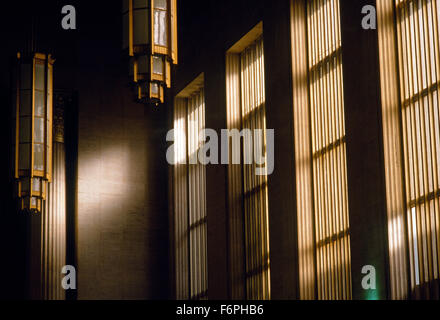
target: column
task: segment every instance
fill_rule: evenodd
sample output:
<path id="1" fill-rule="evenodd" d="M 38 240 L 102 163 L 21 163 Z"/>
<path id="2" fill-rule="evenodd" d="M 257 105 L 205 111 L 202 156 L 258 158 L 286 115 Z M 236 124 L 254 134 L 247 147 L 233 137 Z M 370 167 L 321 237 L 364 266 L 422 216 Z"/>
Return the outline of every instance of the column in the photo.
<path id="1" fill-rule="evenodd" d="M 65 300 L 65 291 L 62 287 L 61 282 L 64 275 L 61 272 L 63 267 L 66 263 L 66 182 L 64 132 L 64 111 L 67 98 L 61 94 L 55 94 L 54 103 L 53 138 L 53 179 L 49 186 L 48 197 L 41 217 L 42 237 L 41 241 L 42 267 L 42 298 L 45 300 Z"/>

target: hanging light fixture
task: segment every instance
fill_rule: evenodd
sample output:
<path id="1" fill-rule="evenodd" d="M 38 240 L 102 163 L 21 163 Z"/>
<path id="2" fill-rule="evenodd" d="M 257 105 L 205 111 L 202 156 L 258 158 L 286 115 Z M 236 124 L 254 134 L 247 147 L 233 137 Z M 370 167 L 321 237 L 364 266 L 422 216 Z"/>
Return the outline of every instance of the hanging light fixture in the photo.
<path id="1" fill-rule="evenodd" d="M 16 67 L 14 74 L 14 96 L 15 143 L 15 153 L 14 174 L 16 181 L 16 196 L 18 197 L 21 209 L 37 212 L 41 212 L 43 203 L 46 198 L 47 190 L 47 184 L 51 179 L 52 157 L 52 102 L 53 80 L 53 69 L 54 59 L 49 55 L 37 53 L 22 55 L 18 52 Z"/>
<path id="2" fill-rule="evenodd" d="M 144 103 L 151 103 L 158 104 L 164 102 L 164 91 L 165 87 L 170 88 L 171 84 L 171 64 L 177 64 L 177 0 L 123 0 L 122 14 L 123 16 L 123 49 L 128 52 L 130 59 L 130 78 L 135 88 L 137 101 Z"/>

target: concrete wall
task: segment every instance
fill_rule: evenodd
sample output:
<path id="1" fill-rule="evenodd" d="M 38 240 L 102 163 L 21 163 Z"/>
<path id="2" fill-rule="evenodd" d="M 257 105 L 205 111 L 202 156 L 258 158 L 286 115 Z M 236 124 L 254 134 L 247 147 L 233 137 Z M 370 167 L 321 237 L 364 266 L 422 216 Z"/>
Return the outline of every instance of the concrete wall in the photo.
<path id="1" fill-rule="evenodd" d="M 128 86 L 128 68 L 120 50 L 119 2 L 107 6 L 98 18 L 91 13 L 82 17 L 88 26 L 87 31 L 80 39 L 78 83 L 79 116 L 78 123 L 78 172 L 77 229 L 78 299 L 145 299 L 166 298 L 168 291 L 168 235 L 166 161 L 164 149 L 165 139 L 165 108 L 157 109 L 132 102 L 132 92 Z"/>

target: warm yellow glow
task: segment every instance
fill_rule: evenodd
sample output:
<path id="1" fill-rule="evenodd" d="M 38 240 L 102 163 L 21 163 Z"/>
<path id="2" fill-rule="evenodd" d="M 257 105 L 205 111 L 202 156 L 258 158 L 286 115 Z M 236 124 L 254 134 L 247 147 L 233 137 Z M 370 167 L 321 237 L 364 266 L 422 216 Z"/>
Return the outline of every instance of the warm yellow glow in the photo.
<path id="1" fill-rule="evenodd" d="M 188 214 L 188 183 L 187 178 L 188 172 L 186 164 L 187 162 L 187 129 L 186 125 L 187 111 L 187 101 L 176 97 L 173 110 L 175 137 L 174 146 L 175 157 L 176 163 L 173 168 L 174 224 L 174 239 L 175 261 L 176 291 L 176 298 L 179 300 L 189 299 L 190 284 L 188 275 L 189 271 L 188 232 L 189 227 Z"/>
<path id="2" fill-rule="evenodd" d="M 203 89 L 187 99 L 188 107 L 188 154 L 189 162 L 188 171 L 189 193 L 189 232 L 191 281 L 191 292 L 190 294 L 192 299 L 207 299 L 208 289 L 207 258 L 207 227 L 206 204 L 206 167 L 197 161 L 197 155 L 202 145 L 202 141 L 198 139 L 205 128 L 205 112 L 204 91 Z"/>
<path id="3" fill-rule="evenodd" d="M 136 91 L 136 99 L 140 102 L 146 103 L 150 102 L 159 103 L 164 103 L 164 87 L 171 88 L 171 64 L 177 64 L 177 0 L 157 0 L 145 1 L 123 0 L 122 12 L 123 30 L 123 49 L 128 51 L 130 59 L 130 76 Z"/>
<path id="4" fill-rule="evenodd" d="M 267 176 L 256 176 L 255 172 L 256 166 L 245 164 L 243 168 L 244 172 L 243 186 L 244 190 L 243 194 L 245 211 L 246 257 L 247 290 L 249 299 L 270 299 L 270 275 L 268 213 L 268 203 Z M 264 72 L 264 56 L 263 39 L 259 38 L 254 44 L 250 46 L 240 55 L 241 63 L 241 91 L 242 127 L 253 130 L 260 129 L 266 130 L 265 105 Z M 248 148 L 252 147 L 245 143 L 243 148 Z M 267 143 L 263 141 L 264 147 Z M 254 143 L 261 143 L 259 140 Z"/>
<path id="5" fill-rule="evenodd" d="M 144 249 L 147 244 L 142 244 L 148 221 L 148 214 L 147 204 L 156 201 L 148 187 L 147 181 L 152 181 L 147 172 L 147 160 L 145 156 L 144 145 L 133 144 L 133 140 L 98 136 L 91 139 L 87 135 L 80 137 L 78 157 L 78 181 L 77 220 L 78 238 L 77 242 L 78 262 L 82 271 L 92 277 L 78 277 L 78 288 L 82 288 L 79 299 L 92 299 L 96 293 L 96 281 L 106 281 L 102 279 L 116 279 L 121 288 L 102 291 L 101 294 L 110 299 L 117 297 L 116 292 L 136 295 L 136 293 L 127 293 L 124 288 L 128 283 L 126 277 L 120 277 L 125 272 L 136 273 L 136 280 L 146 282 L 147 266 L 150 261 L 151 257 L 146 250 L 139 250 L 139 246 Z M 80 125 L 88 125 L 99 126 L 98 122 L 89 122 L 87 114 L 80 118 Z M 61 274 L 59 269 L 56 274 Z"/>
<path id="6" fill-rule="evenodd" d="M 267 177 L 266 175 L 260 176 L 256 175 L 257 164 L 243 164 L 242 166 L 230 164 L 228 170 L 230 226 L 231 248 L 231 260 L 232 293 L 234 297 L 242 297 L 246 289 L 246 299 L 270 299 L 270 274 Z M 263 40 L 261 36 L 249 45 L 240 53 L 230 51 L 227 55 L 227 113 L 228 129 L 240 129 L 263 130 L 263 142 L 256 139 L 255 143 L 259 143 L 266 147 L 266 123 L 264 69 L 264 53 Z M 244 142 L 242 151 L 250 154 L 253 146 Z M 242 276 L 247 280 L 244 287 L 236 281 Z M 239 266 L 242 261 L 246 267 L 244 276 Z M 244 248 L 240 248 L 236 241 L 244 241 Z M 231 158 L 233 150 L 229 150 Z M 242 234 L 244 226 L 244 240 Z M 233 145 L 232 148 L 241 148 Z M 244 221 L 243 218 L 243 206 L 244 208 Z M 250 40 L 245 36 L 246 41 Z"/>
<path id="7" fill-rule="evenodd" d="M 300 283 L 300 295 L 302 299 L 351 299 L 351 266 L 347 182 L 347 175 L 342 64 L 341 36 L 338 0 L 315 0 L 306 2 L 292 1 L 292 33 L 294 110 L 296 161 L 296 179 L 298 203 L 298 228 Z"/>
<path id="8" fill-rule="evenodd" d="M 347 188 L 345 128 L 343 92 L 341 38 L 339 10 L 339 0 L 323 1 L 308 1 L 308 32 L 310 90 L 311 126 L 315 215 L 315 221 L 318 299 L 351 299 L 351 291 L 350 245 Z"/>
<path id="9" fill-rule="evenodd" d="M 402 115 L 403 145 L 407 205 L 411 210 L 408 219 L 409 245 L 412 287 L 439 279 L 440 265 L 440 257 L 438 251 L 440 247 L 440 229 L 439 225 L 440 209 L 440 108 L 439 98 L 440 66 L 439 31 L 440 1 L 436 0 L 428 0 L 408 1 L 398 0 L 396 2 L 399 61 Z"/>
<path id="10" fill-rule="evenodd" d="M 176 299 L 208 299 L 207 246 L 206 186 L 206 167 L 199 162 L 198 154 L 203 142 L 200 138 L 202 132 L 205 128 L 205 112 L 204 91 L 202 87 L 187 97 L 176 97 L 174 108 L 174 122 L 175 138 L 174 142 L 175 152 L 174 181 L 174 207 L 175 231 L 176 279 Z"/>
<path id="11" fill-rule="evenodd" d="M 243 268 L 245 256 L 243 244 L 244 243 L 243 224 L 243 207 L 242 194 L 243 190 L 242 181 L 242 167 L 238 164 L 232 164 L 232 154 L 240 154 L 241 148 L 240 144 L 230 144 L 229 149 L 228 182 L 228 211 L 229 219 L 228 223 L 229 243 L 229 267 L 231 295 L 231 299 L 244 299 L 246 296 L 245 290 L 246 286 L 243 280 L 245 277 Z M 230 130 L 234 129 L 241 130 L 240 79 L 240 58 L 238 54 L 226 54 L 226 61 L 227 113 L 226 111 L 227 121 L 227 128 Z"/>
<path id="12" fill-rule="evenodd" d="M 14 173 L 17 184 L 17 190 L 16 195 L 20 200 L 21 209 L 41 212 L 43 204 L 47 194 L 47 183 L 51 181 L 52 167 L 52 107 L 53 65 L 54 61 L 50 55 L 35 53 L 28 56 L 17 55 L 17 69 L 14 74 L 15 78 L 16 98 L 14 105 L 14 115 L 16 127 Z"/>
<path id="13" fill-rule="evenodd" d="M 380 1 L 378 11 L 384 137 L 388 217 L 389 221 L 390 269 L 392 296 L 397 299 L 407 298 L 410 291 L 406 283 L 408 268 L 411 281 L 411 297 L 420 297 L 420 287 L 428 288 L 428 284 L 439 278 L 440 268 L 440 232 L 439 228 L 440 186 L 439 181 L 440 173 L 439 92 L 440 68 L 439 32 L 440 0 L 396 0 L 392 2 Z"/>

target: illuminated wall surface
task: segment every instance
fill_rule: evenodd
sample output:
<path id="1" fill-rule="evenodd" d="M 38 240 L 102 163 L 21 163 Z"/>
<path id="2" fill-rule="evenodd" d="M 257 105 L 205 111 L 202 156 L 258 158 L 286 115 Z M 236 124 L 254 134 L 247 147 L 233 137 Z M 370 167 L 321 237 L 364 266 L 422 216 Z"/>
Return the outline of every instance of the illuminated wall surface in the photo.
<path id="1" fill-rule="evenodd" d="M 93 81 L 87 84 L 90 89 L 89 93 L 84 92 L 79 114 L 78 179 L 78 267 L 81 271 L 79 275 L 79 299 L 85 299 L 97 297 L 110 298 L 154 298 L 158 288 L 149 279 L 167 265 L 162 264 L 160 258 L 163 254 L 159 248 L 154 248 L 154 241 L 163 241 L 162 250 L 166 251 L 167 240 L 166 233 L 161 232 L 164 211 L 162 203 L 166 189 L 161 181 L 161 166 L 159 157 L 151 150 L 156 150 L 157 142 L 151 132 L 156 125 L 153 118 L 144 114 L 144 106 L 132 103 L 128 91 L 125 97 L 121 97 L 120 90 L 106 90 L 114 84 L 104 80 L 103 87 L 93 85 L 102 81 Z M 94 94 L 101 91 L 101 97 Z"/>
<path id="2" fill-rule="evenodd" d="M 78 108 L 77 246 L 78 284 L 78 299 L 108 298 L 113 299 L 158 299 L 166 297 L 168 293 L 168 237 L 167 194 L 167 166 L 165 156 L 166 108 L 155 108 L 134 102 L 133 92 L 129 86 L 128 64 L 121 51 L 122 29 L 120 0 L 106 6 L 104 15 L 96 20 L 92 13 L 83 18 L 90 26 L 86 35 L 80 38 L 78 51 L 80 76 L 78 83 L 79 99 Z"/>

